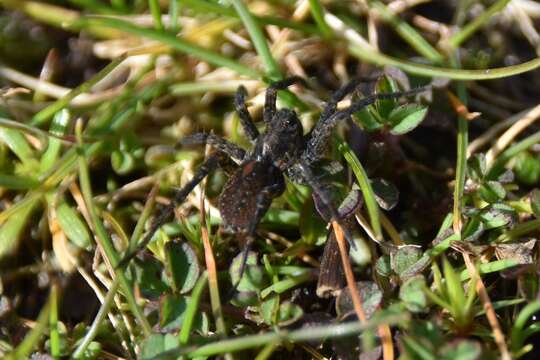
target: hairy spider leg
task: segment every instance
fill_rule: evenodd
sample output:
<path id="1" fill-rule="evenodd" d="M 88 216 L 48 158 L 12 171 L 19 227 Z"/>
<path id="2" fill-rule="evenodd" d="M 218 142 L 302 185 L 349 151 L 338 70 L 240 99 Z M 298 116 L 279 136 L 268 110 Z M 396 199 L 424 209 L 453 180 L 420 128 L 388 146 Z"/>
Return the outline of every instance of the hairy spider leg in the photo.
<path id="1" fill-rule="evenodd" d="M 297 173 L 301 175 L 305 183 L 307 183 L 322 201 L 330 215 L 332 220 L 336 221 L 341 227 L 347 240 L 352 248 L 356 250 L 356 244 L 355 244 L 348 228 L 344 222 L 342 217 L 336 207 L 332 202 L 331 196 L 314 174 L 310 166 L 301 160 L 294 165 L 298 170 Z"/>
<path id="2" fill-rule="evenodd" d="M 299 83 L 305 85 L 307 84 L 305 80 L 298 76 L 293 76 L 280 81 L 274 83 L 269 86 L 266 91 L 265 98 L 265 102 L 263 112 L 263 120 L 267 125 L 273 119 L 276 111 L 277 90 L 283 90 L 296 83 Z"/>
<path id="3" fill-rule="evenodd" d="M 349 94 L 356 90 L 360 83 L 364 81 L 364 78 L 357 77 L 352 79 L 346 84 L 333 93 L 330 99 L 327 103 L 320 115 L 319 119 L 323 119 L 328 117 L 335 113 L 337 108 L 337 104 L 344 98 Z"/>
<path id="4" fill-rule="evenodd" d="M 328 117 L 335 113 L 337 109 L 337 104 L 342 100 L 348 95 L 355 91 L 361 83 L 372 82 L 377 81 L 381 74 L 377 74 L 372 76 L 367 77 L 359 76 L 352 78 L 351 80 L 334 92 L 321 113 L 319 119 Z"/>
<path id="5" fill-rule="evenodd" d="M 197 133 L 185 137 L 178 142 L 178 144 L 183 145 L 210 145 L 219 151 L 226 154 L 235 160 L 240 161 L 244 159 L 246 153 L 244 149 L 241 148 L 235 144 L 228 141 L 223 138 L 211 133 Z"/>
<path id="6" fill-rule="evenodd" d="M 335 126 L 338 122 L 350 118 L 352 114 L 360 110 L 365 107 L 374 103 L 378 100 L 389 99 L 395 99 L 414 95 L 429 89 L 426 87 L 421 87 L 407 91 L 387 93 L 375 94 L 369 96 L 361 99 L 353 103 L 349 108 L 335 112 L 324 117 L 321 117 L 311 132 L 308 139 L 306 148 L 302 156 L 302 160 L 309 164 L 320 160 L 324 154 L 330 137 Z"/>
<path id="7" fill-rule="evenodd" d="M 215 152 L 208 157 L 198 169 L 192 179 L 179 190 L 176 193 L 171 203 L 161 210 L 157 216 L 153 220 L 149 230 L 138 245 L 133 250 L 129 251 L 118 264 L 116 268 L 121 268 L 125 266 L 136 256 L 138 252 L 145 248 L 151 240 L 153 236 L 160 227 L 170 220 L 174 213 L 175 207 L 184 202 L 186 198 L 189 194 L 209 173 L 217 168 L 221 159 L 224 155 L 219 152 Z"/>
<path id="8" fill-rule="evenodd" d="M 247 109 L 246 103 L 247 91 L 245 87 L 241 85 L 238 89 L 235 95 L 234 104 L 235 109 L 239 116 L 240 121 L 246 135 L 252 144 L 255 142 L 259 135 L 259 133 L 249 112 Z"/>
<path id="9" fill-rule="evenodd" d="M 248 226 L 248 229 L 245 236 L 246 240 L 244 247 L 242 251 L 238 280 L 232 287 L 231 292 L 235 291 L 241 280 L 245 271 L 249 252 L 255 240 L 257 226 L 266 212 L 276 194 L 282 193 L 284 185 L 282 182 L 274 184 L 264 188 L 257 196 L 256 201 L 256 210 L 254 215 Z"/>

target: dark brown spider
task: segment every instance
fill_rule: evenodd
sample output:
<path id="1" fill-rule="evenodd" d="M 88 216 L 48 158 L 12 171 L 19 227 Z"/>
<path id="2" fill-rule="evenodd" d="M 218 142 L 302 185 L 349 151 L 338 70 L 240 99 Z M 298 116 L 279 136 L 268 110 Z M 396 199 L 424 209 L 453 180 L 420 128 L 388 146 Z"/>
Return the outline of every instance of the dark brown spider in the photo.
<path id="1" fill-rule="evenodd" d="M 175 206 L 183 202 L 189 193 L 212 171 L 229 158 L 235 160 L 239 165 L 226 183 L 219 198 L 218 204 L 224 230 L 244 235 L 247 241 L 243 252 L 239 278 L 241 278 L 244 270 L 249 248 L 254 238 L 257 225 L 270 206 L 273 199 L 282 194 L 285 188 L 285 175 L 293 182 L 309 185 L 325 207 L 330 217 L 341 224 L 342 220 L 332 201 L 327 189 L 319 180 L 315 173 L 314 166 L 323 157 L 333 129 L 338 122 L 350 118 L 352 114 L 380 99 L 392 99 L 415 94 L 423 89 L 417 89 L 409 91 L 373 95 L 357 100 L 344 110 L 337 110 L 337 103 L 357 88 L 361 79 L 354 79 L 334 93 L 322 112 L 318 121 L 311 132 L 307 135 L 303 135 L 303 128 L 295 112 L 290 109 L 276 109 L 276 91 L 284 89 L 295 83 L 306 83 L 302 78 L 292 77 L 272 84 L 267 90 L 263 113 L 263 120 L 266 125 L 266 130 L 260 134 L 247 109 L 245 101 L 247 93 L 242 85 L 236 93 L 234 105 L 246 134 L 253 146 L 251 150 L 247 151 L 228 141 L 213 134 L 199 133 L 186 137 L 179 142 L 183 145 L 209 144 L 216 149 L 204 162 L 190 181 L 176 193 L 174 200 L 159 213 L 141 242 L 139 249 L 146 246 L 156 231 L 173 216 Z M 133 251 L 120 262 L 119 266 L 124 266 L 137 252 Z"/>

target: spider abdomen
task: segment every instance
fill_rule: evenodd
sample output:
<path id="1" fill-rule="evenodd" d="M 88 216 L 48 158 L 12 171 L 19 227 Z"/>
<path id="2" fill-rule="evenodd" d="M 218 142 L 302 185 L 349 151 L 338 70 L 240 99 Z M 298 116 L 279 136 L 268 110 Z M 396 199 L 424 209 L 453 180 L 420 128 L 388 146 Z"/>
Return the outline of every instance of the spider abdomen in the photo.
<path id="1" fill-rule="evenodd" d="M 254 160 L 249 160 L 240 166 L 229 179 L 225 185 L 219 199 L 218 205 L 223 223 L 223 227 L 226 231 L 235 232 L 246 232 L 258 212 L 264 214 L 268 209 L 273 199 L 281 194 L 284 190 L 284 179 L 282 174 L 279 169 L 268 163 Z"/>

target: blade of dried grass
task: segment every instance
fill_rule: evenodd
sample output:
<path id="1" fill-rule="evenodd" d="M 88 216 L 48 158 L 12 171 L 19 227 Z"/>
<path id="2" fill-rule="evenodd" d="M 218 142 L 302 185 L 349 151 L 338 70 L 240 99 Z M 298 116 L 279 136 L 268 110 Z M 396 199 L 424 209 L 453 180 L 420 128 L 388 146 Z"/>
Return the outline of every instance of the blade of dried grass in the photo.
<path id="1" fill-rule="evenodd" d="M 335 220 L 331 222 L 339 248 L 346 279 L 347 285 L 351 294 L 354 309 L 361 323 L 367 323 L 367 317 L 363 308 L 362 301 L 360 297 L 360 293 L 356 283 L 350 262 L 343 231 L 340 225 Z M 383 348 L 383 356 L 384 360 L 389 360 L 394 359 L 394 352 L 390 330 L 388 325 L 382 325 L 378 326 L 378 331 Z"/>
<path id="2" fill-rule="evenodd" d="M 533 108 L 528 111 L 507 130 L 499 137 L 495 143 L 486 154 L 486 163 L 489 168 L 492 165 L 495 159 L 520 133 L 540 119 L 540 104 Z"/>
<path id="3" fill-rule="evenodd" d="M 220 297 L 218 281 L 218 276 L 215 258 L 210 240 L 206 219 L 205 202 L 205 187 L 206 181 L 202 181 L 199 186 L 201 187 L 200 198 L 200 204 L 201 234 L 203 244 L 206 266 L 208 277 L 208 282 L 212 312 L 215 320 L 217 333 L 223 336 L 227 336 L 227 331 L 224 320 Z"/>
<path id="4" fill-rule="evenodd" d="M 470 255 L 466 252 L 462 252 L 462 255 L 469 273 L 474 275 L 472 276 L 477 279 L 476 283 L 476 287 L 479 296 L 483 304 L 486 314 L 486 316 L 492 328 L 494 337 L 500 353 L 502 360 L 510 360 L 511 358 L 506 342 L 505 338 L 499 323 L 494 309 L 484 284 L 475 265 L 471 260 Z"/>

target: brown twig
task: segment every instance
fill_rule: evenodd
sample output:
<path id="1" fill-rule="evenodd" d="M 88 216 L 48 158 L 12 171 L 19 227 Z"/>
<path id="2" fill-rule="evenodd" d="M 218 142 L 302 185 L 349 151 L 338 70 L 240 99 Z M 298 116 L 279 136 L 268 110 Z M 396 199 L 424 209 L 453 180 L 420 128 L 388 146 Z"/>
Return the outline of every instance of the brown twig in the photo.
<path id="1" fill-rule="evenodd" d="M 363 308 L 359 290 L 357 286 L 349 259 L 347 248 L 342 228 L 336 221 L 332 221 L 333 230 L 334 230 L 339 248 L 346 279 L 347 285 L 351 294 L 354 308 L 359 320 L 363 323 L 367 321 L 367 317 Z M 384 360 L 390 360 L 394 359 L 394 352 L 390 330 L 387 325 L 382 325 L 378 327 L 378 332 L 381 339 Z"/>
<path id="2" fill-rule="evenodd" d="M 483 305 L 488 321 L 492 328 L 495 340 L 500 352 L 502 360 L 510 360 L 511 358 L 506 342 L 491 301 L 489 297 L 488 293 L 475 265 L 470 259 L 470 255 L 466 252 L 461 252 L 468 271 L 472 278 L 476 278 L 476 288 Z"/>
<path id="3" fill-rule="evenodd" d="M 204 181 L 199 185 L 201 186 L 200 201 L 201 233 L 203 243 L 206 267 L 208 274 L 208 279 L 210 298 L 214 320 L 215 318 L 217 332 L 222 336 L 226 336 L 226 329 L 221 304 L 218 282 L 218 277 L 216 263 L 211 243 L 210 242 L 208 230 L 206 222 L 205 201 Z"/>

